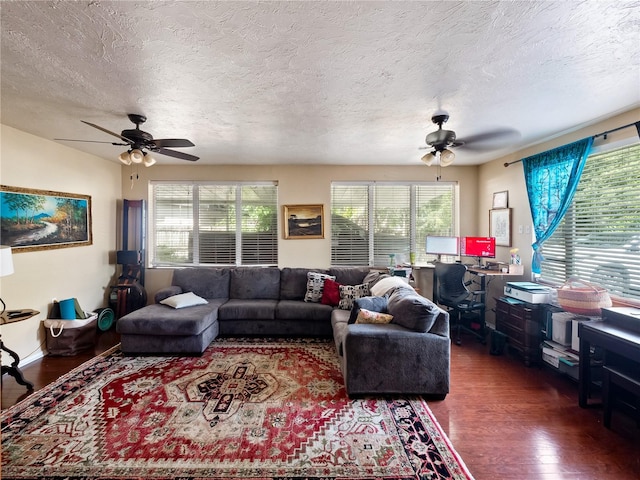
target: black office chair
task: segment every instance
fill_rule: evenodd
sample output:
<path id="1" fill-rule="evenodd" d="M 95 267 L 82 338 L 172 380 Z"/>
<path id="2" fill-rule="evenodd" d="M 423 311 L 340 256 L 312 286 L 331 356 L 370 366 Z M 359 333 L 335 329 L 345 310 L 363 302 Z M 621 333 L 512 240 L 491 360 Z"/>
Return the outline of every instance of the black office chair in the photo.
<path id="1" fill-rule="evenodd" d="M 485 292 L 480 290 L 470 290 L 466 287 L 473 282 L 465 282 L 466 266 L 459 263 L 447 263 L 435 262 L 433 297 L 434 302 L 443 306 L 449 311 L 452 320 L 451 325 L 457 327 L 457 337 L 455 341 L 457 345 L 461 345 L 460 333 L 462 328 L 475 336 L 483 343 L 486 343 L 485 322 L 485 305 L 483 301 Z"/>

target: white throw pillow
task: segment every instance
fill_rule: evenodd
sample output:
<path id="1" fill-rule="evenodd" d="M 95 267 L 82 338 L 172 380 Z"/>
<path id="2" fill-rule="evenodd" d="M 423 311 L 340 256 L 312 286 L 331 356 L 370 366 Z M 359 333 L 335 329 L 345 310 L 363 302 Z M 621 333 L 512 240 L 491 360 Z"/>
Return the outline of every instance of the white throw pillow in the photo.
<path id="1" fill-rule="evenodd" d="M 207 300 L 203 299 L 192 292 L 188 292 L 169 297 L 161 301 L 160 303 L 177 309 L 191 306 L 207 304 Z"/>
<path id="2" fill-rule="evenodd" d="M 325 279 L 335 280 L 337 277 L 329 275 L 316 272 L 307 272 L 307 288 L 304 300 L 306 302 L 319 303 L 322 298 L 324 283 Z"/>
<path id="3" fill-rule="evenodd" d="M 383 296 L 392 290 L 396 288 L 401 287 L 408 288 L 415 291 L 412 286 L 408 284 L 406 278 L 395 276 L 391 276 L 382 279 L 375 284 L 371 288 L 371 295 L 376 296 Z"/>

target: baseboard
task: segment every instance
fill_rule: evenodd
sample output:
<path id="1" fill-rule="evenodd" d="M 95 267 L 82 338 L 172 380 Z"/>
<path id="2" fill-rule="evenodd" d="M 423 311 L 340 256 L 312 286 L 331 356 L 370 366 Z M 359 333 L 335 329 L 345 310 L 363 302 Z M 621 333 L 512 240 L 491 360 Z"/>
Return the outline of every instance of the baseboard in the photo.
<path id="1" fill-rule="evenodd" d="M 27 357 L 20 360 L 19 364 L 19 368 L 23 368 L 27 365 L 31 363 L 44 357 L 46 353 L 47 352 L 45 352 L 41 350 L 34 353 Z"/>

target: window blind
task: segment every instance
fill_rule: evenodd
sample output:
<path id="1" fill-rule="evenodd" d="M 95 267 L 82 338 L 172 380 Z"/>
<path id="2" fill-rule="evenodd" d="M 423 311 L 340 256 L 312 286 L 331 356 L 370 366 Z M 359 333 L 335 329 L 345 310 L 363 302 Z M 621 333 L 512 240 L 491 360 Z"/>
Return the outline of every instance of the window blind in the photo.
<path id="1" fill-rule="evenodd" d="M 402 259 L 409 261 L 411 252 L 415 253 L 417 263 L 425 263 L 429 260 L 425 252 L 425 239 L 427 235 L 456 235 L 456 205 L 455 184 L 446 182 L 413 184 L 407 183 L 348 183 L 336 182 L 332 184 L 331 201 L 331 264 L 336 265 L 389 265 L 391 254 L 397 256 L 394 261 Z"/>
<path id="2" fill-rule="evenodd" d="M 619 296 L 640 299 L 640 196 L 637 191 L 640 180 L 640 145 L 634 145 L 609 152 L 594 154 L 588 158 L 572 205 L 561 224 L 551 238 L 544 243 L 541 280 L 558 285 L 562 284 L 571 276 L 604 286 L 613 294 Z"/>
<path id="3" fill-rule="evenodd" d="M 149 247 L 152 266 L 175 265 L 277 265 L 277 187 L 275 183 L 259 184 L 226 183 L 222 184 L 204 183 L 151 183 L 153 201 L 150 230 L 151 241 Z"/>

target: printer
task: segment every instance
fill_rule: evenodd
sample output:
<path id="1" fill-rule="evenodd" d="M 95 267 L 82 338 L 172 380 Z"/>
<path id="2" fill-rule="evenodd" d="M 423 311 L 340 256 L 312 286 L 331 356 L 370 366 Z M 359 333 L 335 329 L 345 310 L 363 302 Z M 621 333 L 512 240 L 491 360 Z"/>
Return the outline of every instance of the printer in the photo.
<path id="1" fill-rule="evenodd" d="M 551 303 L 552 297 L 553 289 L 533 282 L 507 282 L 504 288 L 504 296 L 515 298 L 524 302 L 535 304 Z"/>

